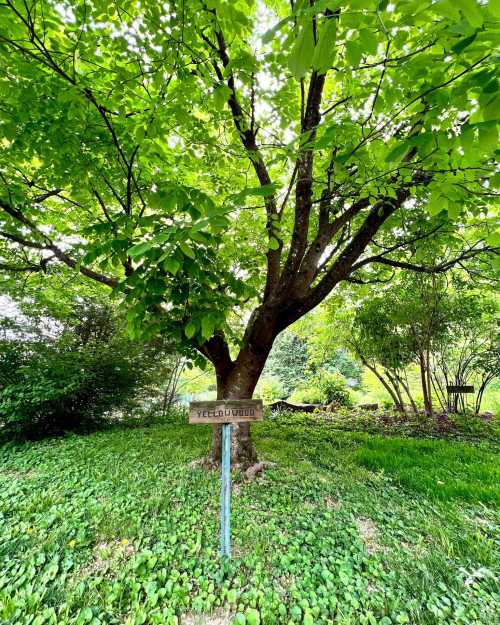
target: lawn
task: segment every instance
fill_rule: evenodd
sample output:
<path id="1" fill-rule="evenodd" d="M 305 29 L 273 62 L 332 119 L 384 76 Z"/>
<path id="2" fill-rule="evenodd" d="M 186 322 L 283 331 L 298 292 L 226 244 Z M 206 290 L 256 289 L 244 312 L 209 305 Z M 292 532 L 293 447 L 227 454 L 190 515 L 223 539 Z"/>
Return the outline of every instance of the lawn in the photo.
<path id="1" fill-rule="evenodd" d="M 350 625 L 431 624 L 494 625 L 500 596 L 498 581 L 499 516 L 498 453 L 493 442 L 474 443 L 343 432 L 321 425 L 268 421 L 253 428 L 260 456 L 274 463 L 261 478 L 248 483 L 235 475 L 233 494 L 233 561 L 221 565 L 218 558 L 218 473 L 201 471 L 190 463 L 207 451 L 210 433 L 206 427 L 171 424 L 108 431 L 20 445 L 4 444 L 0 449 L 0 622 L 7 625 L 76 624 L 166 625 L 183 624 L 327 624 Z"/>

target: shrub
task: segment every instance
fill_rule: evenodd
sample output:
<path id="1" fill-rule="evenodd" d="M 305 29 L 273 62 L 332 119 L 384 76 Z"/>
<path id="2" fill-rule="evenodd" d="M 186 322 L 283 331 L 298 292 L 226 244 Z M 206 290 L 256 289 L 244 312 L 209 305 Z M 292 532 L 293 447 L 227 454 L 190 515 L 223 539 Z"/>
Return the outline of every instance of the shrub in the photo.
<path id="1" fill-rule="evenodd" d="M 299 384 L 291 396 L 289 401 L 299 403 L 327 404 L 334 401 L 340 405 L 348 407 L 352 405 L 350 393 L 346 379 L 339 373 L 332 373 L 326 370 L 322 370 L 310 378 L 305 380 Z"/>
<path id="2" fill-rule="evenodd" d="M 161 353 L 153 346 L 130 342 L 111 311 L 86 302 L 84 311 L 79 304 L 74 311 L 78 313 L 76 323 L 74 315 L 56 336 L 47 336 L 41 332 L 27 338 L 21 327 L 0 341 L 0 427 L 31 437 L 57 434 L 82 427 L 93 427 L 112 411 L 125 406 L 138 392 L 149 384 L 158 370 L 162 370 Z"/>
<path id="3" fill-rule="evenodd" d="M 110 344 L 65 350 L 57 343 L 53 345 L 35 344 L 26 349 L 17 345 L 16 380 L 7 380 L 4 371 L 11 359 L 12 346 L 5 350 L 0 350 L 1 369 L 4 374 L 0 383 L 0 421 L 9 428 L 33 435 L 51 434 L 74 428 L 84 422 L 95 422 L 108 410 L 124 403 L 135 389 L 139 376 L 134 359 L 120 346 Z"/>
<path id="4" fill-rule="evenodd" d="M 325 403 L 335 402 L 342 406 L 351 406 L 352 402 L 346 378 L 341 373 L 333 373 L 326 371 L 321 374 L 318 382 L 321 394 Z"/>

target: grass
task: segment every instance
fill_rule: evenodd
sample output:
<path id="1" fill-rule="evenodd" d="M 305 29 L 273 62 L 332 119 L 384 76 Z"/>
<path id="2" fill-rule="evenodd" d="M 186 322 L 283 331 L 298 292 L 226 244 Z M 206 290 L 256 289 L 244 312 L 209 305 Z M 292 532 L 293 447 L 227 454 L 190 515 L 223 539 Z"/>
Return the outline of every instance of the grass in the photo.
<path id="1" fill-rule="evenodd" d="M 168 625 L 200 622 L 196 618 L 217 613 L 220 620 L 206 623 L 338 625 L 444 624 L 493 625 L 500 596 L 498 584 L 498 455 L 494 444 L 406 438 L 344 432 L 298 420 L 287 423 L 271 419 L 253 428 L 260 455 L 275 463 L 262 478 L 248 483 L 235 474 L 232 514 L 234 560 L 221 565 L 218 556 L 218 474 L 191 467 L 190 463 L 208 450 L 210 433 L 207 427 L 160 423 L 148 428 L 116 429 L 89 435 L 0 447 L 0 623 L 7 625 L 75 624 Z"/>

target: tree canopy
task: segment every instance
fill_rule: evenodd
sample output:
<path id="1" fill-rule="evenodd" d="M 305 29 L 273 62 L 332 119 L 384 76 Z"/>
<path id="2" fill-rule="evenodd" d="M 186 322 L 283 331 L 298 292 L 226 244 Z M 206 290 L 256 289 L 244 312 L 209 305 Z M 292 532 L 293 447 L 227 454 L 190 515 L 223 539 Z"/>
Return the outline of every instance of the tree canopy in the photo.
<path id="1" fill-rule="evenodd" d="M 0 91 L 2 95 L 0 135 L 1 272 L 15 285 L 35 272 L 53 272 L 61 264 L 107 286 L 127 303 L 130 327 L 141 333 L 169 332 L 193 355 L 196 350 L 215 363 L 221 394 L 251 395 L 276 335 L 321 302 L 342 280 L 358 283 L 390 280 L 395 267 L 433 274 L 473 259 L 476 273 L 492 268 L 490 254 L 498 244 L 494 207 L 499 181 L 495 163 L 499 101 L 493 49 L 498 39 L 498 3 L 470 0 L 425 2 L 410 0 L 391 4 L 383 0 L 252 1 L 199 0 L 163 4 L 147 1 L 24 2 L 8 0 L 0 7 Z"/>

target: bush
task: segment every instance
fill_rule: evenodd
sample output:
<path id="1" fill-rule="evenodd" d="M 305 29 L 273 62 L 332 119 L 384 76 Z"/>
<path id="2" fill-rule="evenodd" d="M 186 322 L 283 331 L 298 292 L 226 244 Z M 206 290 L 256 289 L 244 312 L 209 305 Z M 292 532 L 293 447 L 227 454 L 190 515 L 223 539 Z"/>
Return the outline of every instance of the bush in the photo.
<path id="1" fill-rule="evenodd" d="M 94 427 L 114 410 L 124 407 L 142 389 L 150 382 L 156 370 L 162 370 L 160 354 L 154 347 L 132 342 L 128 339 L 111 311 L 87 302 L 83 311 L 78 304 L 75 316 L 54 337 L 41 333 L 27 338 L 20 327 L 0 342 L 0 424 L 5 430 L 19 433 L 32 438 L 56 434 L 83 427 Z"/>
<path id="2" fill-rule="evenodd" d="M 339 373 L 332 373 L 325 371 L 320 375 L 319 384 L 321 394 L 324 398 L 325 403 L 335 402 L 342 406 L 348 407 L 352 405 L 352 402 L 348 385 L 345 377 Z"/>
<path id="3" fill-rule="evenodd" d="M 334 401 L 341 406 L 350 407 L 352 404 L 350 393 L 346 379 L 339 373 L 332 373 L 326 370 L 323 370 L 310 378 L 300 383 L 290 397 L 290 401 L 297 403 L 328 404 Z"/>
<path id="4" fill-rule="evenodd" d="M 135 389 L 138 379 L 135 360 L 118 346 L 109 345 L 63 351 L 57 343 L 53 345 L 35 344 L 24 350 L 20 345 L 0 351 L 0 367 L 3 373 L 0 385 L 0 421 L 10 429 L 23 432 L 29 435 L 41 435 L 57 433 L 64 430 L 73 429 L 84 422 L 91 423 L 96 421 L 110 408 L 123 404 Z M 5 369 L 11 362 L 13 348 L 17 353 L 16 370 L 12 369 L 10 375 L 15 372 L 16 380 L 6 380 Z"/>

